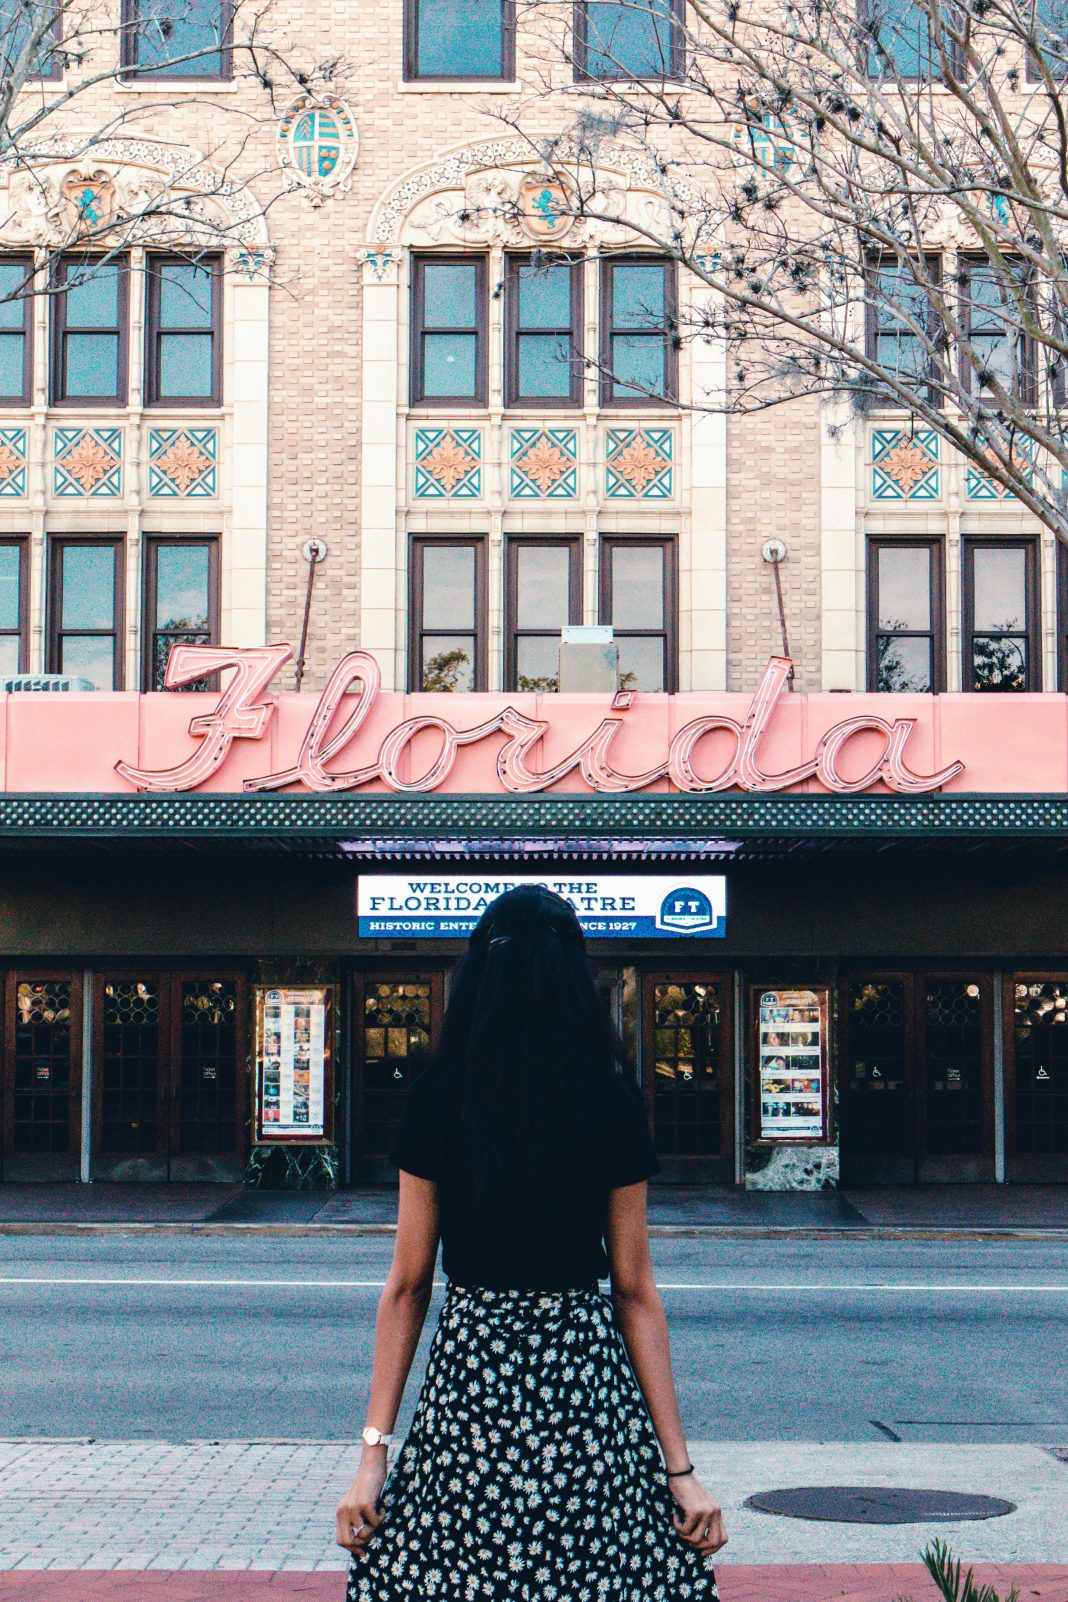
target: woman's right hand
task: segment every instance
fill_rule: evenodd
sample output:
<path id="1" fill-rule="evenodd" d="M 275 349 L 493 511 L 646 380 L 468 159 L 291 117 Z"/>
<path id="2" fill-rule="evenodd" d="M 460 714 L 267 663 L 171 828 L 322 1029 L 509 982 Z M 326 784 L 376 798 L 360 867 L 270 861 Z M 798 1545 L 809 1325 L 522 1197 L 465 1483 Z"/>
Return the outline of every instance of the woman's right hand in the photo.
<path id="1" fill-rule="evenodd" d="M 728 1540 L 720 1506 L 694 1475 L 686 1475 L 669 1479 L 668 1484 L 678 1508 L 674 1516 L 675 1528 L 680 1537 L 700 1553 L 713 1553 L 721 1549 Z"/>
<path id="2" fill-rule="evenodd" d="M 383 1449 L 381 1462 L 367 1460 L 362 1462 L 349 1488 L 337 1507 L 335 1542 L 359 1557 L 365 1556 L 367 1545 L 383 1517 L 379 1502 L 386 1475 L 385 1453 Z"/>

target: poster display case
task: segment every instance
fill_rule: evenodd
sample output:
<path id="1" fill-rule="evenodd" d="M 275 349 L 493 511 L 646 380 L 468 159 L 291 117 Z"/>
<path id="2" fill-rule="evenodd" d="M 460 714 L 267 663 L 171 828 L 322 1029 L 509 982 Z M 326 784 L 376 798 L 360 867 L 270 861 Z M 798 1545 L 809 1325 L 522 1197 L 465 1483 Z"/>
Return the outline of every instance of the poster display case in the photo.
<path id="1" fill-rule="evenodd" d="M 255 1138 L 258 1143 L 332 1142 L 334 986 L 328 985 L 278 986 L 255 987 Z"/>
<path id="2" fill-rule="evenodd" d="M 754 1130 L 758 1141 L 820 1143 L 829 1140 L 829 1117 L 828 988 L 824 986 L 785 988 L 754 987 L 751 993 L 755 1049 L 756 1085 Z"/>

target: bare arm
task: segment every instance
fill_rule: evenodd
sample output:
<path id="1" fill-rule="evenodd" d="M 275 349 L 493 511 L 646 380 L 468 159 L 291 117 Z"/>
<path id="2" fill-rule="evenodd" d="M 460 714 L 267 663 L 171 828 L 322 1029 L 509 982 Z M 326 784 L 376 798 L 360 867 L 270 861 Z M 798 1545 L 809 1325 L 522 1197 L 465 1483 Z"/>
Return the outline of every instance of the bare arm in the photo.
<path id="1" fill-rule="evenodd" d="M 386 1434 L 393 1430 L 431 1297 L 439 1234 L 438 1194 L 436 1184 L 401 1171 L 398 1219 L 393 1261 L 378 1304 L 375 1327 L 375 1347 L 366 1422 Z M 360 1555 L 382 1518 L 378 1503 L 386 1471 L 387 1447 L 363 1445 L 359 1467 L 351 1486 L 337 1508 L 336 1543 Z"/>
<path id="2" fill-rule="evenodd" d="M 610 1191 L 606 1233 L 614 1307 L 627 1353 L 646 1402 L 669 1473 L 687 1468 L 690 1459 L 679 1412 L 670 1353 L 668 1326 L 654 1276 L 647 1224 L 647 1185 L 643 1182 Z M 702 1552 L 714 1552 L 727 1542 L 720 1508 L 693 1474 L 668 1479 L 669 1486 L 680 1509 L 674 1521 L 681 1537 Z"/>

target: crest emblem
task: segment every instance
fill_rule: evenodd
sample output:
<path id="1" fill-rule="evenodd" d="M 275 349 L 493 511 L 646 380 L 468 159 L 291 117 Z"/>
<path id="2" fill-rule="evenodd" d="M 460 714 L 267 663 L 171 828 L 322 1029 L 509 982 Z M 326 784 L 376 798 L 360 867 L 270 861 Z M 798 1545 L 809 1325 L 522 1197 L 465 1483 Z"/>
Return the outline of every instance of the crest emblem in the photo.
<path id="1" fill-rule="evenodd" d="M 110 178 L 102 174 L 85 175 L 73 172 L 63 180 L 61 187 L 67 223 L 73 234 L 94 234 L 106 229 L 112 218 L 114 205 L 115 187 Z"/>
<path id="2" fill-rule="evenodd" d="M 337 98 L 320 99 L 304 94 L 292 104 L 280 120 L 278 136 L 281 165 L 286 168 L 295 182 L 308 190 L 311 198 L 323 199 L 328 192 L 346 188 L 358 154 L 358 133 L 354 117 L 346 104 Z"/>
<path id="3" fill-rule="evenodd" d="M 540 243 L 554 242 L 564 238 L 574 223 L 574 198 L 569 188 L 559 178 L 533 174 L 522 179 L 518 194 L 519 222 L 527 236 Z"/>

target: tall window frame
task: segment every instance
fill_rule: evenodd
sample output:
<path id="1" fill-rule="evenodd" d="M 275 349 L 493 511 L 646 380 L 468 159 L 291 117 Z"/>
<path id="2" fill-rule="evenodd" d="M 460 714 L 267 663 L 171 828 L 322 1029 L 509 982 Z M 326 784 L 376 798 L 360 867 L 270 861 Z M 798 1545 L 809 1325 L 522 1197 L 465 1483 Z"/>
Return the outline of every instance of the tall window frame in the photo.
<path id="1" fill-rule="evenodd" d="M 602 533 L 599 544 L 598 613 L 601 624 L 613 625 L 615 640 L 654 638 L 662 640 L 663 693 L 676 693 L 678 684 L 678 544 L 676 535 L 614 533 Z M 613 554 L 616 549 L 634 549 L 653 548 L 662 551 L 662 623 L 660 627 L 617 625 L 613 616 L 614 606 L 613 591 L 614 569 Z M 645 688 L 640 684 L 632 687 L 639 689 Z"/>
<path id="2" fill-rule="evenodd" d="M 451 693 L 450 689 L 429 687 L 424 684 L 425 647 L 429 639 L 470 641 L 471 685 L 459 687 L 459 691 L 485 691 L 488 686 L 488 636 L 487 535 L 479 533 L 434 534 L 420 533 L 411 536 L 409 546 L 408 681 L 409 693 Z M 473 551 L 471 624 L 428 623 L 426 605 L 428 589 L 425 577 L 427 551 L 436 549 L 452 550 L 467 549 Z"/>
<path id="3" fill-rule="evenodd" d="M 1026 669 L 1020 690 L 989 688 L 977 693 L 1031 693 L 1042 689 L 1040 569 L 1038 538 L 1032 535 L 967 534 L 961 540 L 962 622 L 962 689 L 967 692 L 975 692 L 974 673 L 976 642 L 980 639 L 1021 639 L 1026 645 Z M 984 549 L 1021 549 L 1025 552 L 1024 582 L 1025 616 L 1022 627 L 1004 628 L 976 627 L 975 606 L 975 554 Z"/>
<path id="4" fill-rule="evenodd" d="M 38 69 L 26 76 L 38 82 L 56 82 L 64 76 L 61 49 L 63 38 L 63 9 L 62 0 L 55 0 L 52 9 L 52 24 L 40 41 L 41 46 L 46 52 L 44 66 L 38 65 Z M 15 0 L 0 0 L 0 28 L 4 27 L 4 12 L 10 10 Z M 9 70 L 8 63 L 9 59 L 0 53 L 0 78 Z"/>
<path id="5" fill-rule="evenodd" d="M 565 254 L 540 253 L 547 266 L 569 269 L 570 319 L 567 325 L 526 324 L 522 320 L 522 270 L 533 266 L 533 253 L 508 253 L 505 265 L 505 319 L 504 400 L 508 408 L 576 408 L 582 405 L 584 384 L 583 329 L 584 262 L 581 257 Z M 539 396 L 520 392 L 522 340 L 540 338 L 566 338 L 570 345 L 568 394 L 561 396 Z"/>
<path id="6" fill-rule="evenodd" d="M 98 259 L 101 267 L 117 269 L 115 324 L 73 324 L 69 319 L 68 289 L 71 270 L 97 258 L 76 253 L 63 255 L 56 267 L 56 292 L 51 299 L 51 399 L 54 406 L 89 408 L 124 406 L 127 401 L 129 377 L 129 259 L 124 255 Z M 85 395 L 69 393 L 68 370 L 68 340 L 81 336 L 115 337 L 116 342 L 116 387 L 114 393 Z"/>
<path id="7" fill-rule="evenodd" d="M 665 19 L 669 30 L 669 43 L 665 71 L 643 74 L 628 69 L 621 63 L 608 63 L 606 70 L 597 71 L 591 60 L 595 50 L 603 57 L 608 53 L 591 43 L 591 37 L 595 32 L 590 14 L 590 5 L 617 4 L 620 10 L 633 12 L 642 8 L 642 0 L 575 0 L 572 17 L 573 59 L 573 77 L 576 82 L 641 83 L 645 81 L 670 82 L 684 77 L 686 60 L 684 25 L 685 17 L 685 0 L 663 0 Z M 654 14 L 655 0 L 648 0 L 650 13 Z"/>
<path id="8" fill-rule="evenodd" d="M 630 253 L 604 256 L 601 260 L 600 284 L 599 353 L 600 370 L 599 393 L 601 406 L 610 408 L 661 407 L 676 404 L 678 392 L 678 356 L 674 333 L 678 316 L 678 285 L 677 264 L 669 257 L 651 254 Z M 663 268 L 663 327 L 651 322 L 641 325 L 616 323 L 615 292 L 615 271 L 632 267 L 655 267 Z M 651 339 L 656 334 L 663 340 L 663 395 L 615 392 L 624 387 L 617 379 L 615 369 L 615 341 L 630 336 Z"/>
<path id="9" fill-rule="evenodd" d="M 519 682 L 521 642 L 526 639 L 559 639 L 562 626 L 582 623 L 582 540 L 580 534 L 508 535 L 505 541 L 504 653 L 504 690 L 513 693 L 521 693 Z M 538 627 L 522 624 L 519 591 L 522 553 L 539 549 L 550 549 L 566 553 L 568 581 L 568 616 L 559 623 Z"/>
<path id="10" fill-rule="evenodd" d="M 49 537 L 49 575 L 47 621 L 47 672 L 78 674 L 65 663 L 65 641 L 69 638 L 111 639 L 113 672 L 111 690 L 121 690 L 124 686 L 125 566 L 125 542 L 123 536 L 57 535 Z M 90 626 L 80 627 L 67 624 L 64 611 L 64 565 L 69 549 L 107 548 L 113 552 L 113 585 L 111 626 L 107 628 Z"/>
<path id="11" fill-rule="evenodd" d="M 27 535 L 2 535 L 0 539 L 0 551 L 15 553 L 15 575 L 18 591 L 14 612 L 0 611 L 0 640 L 4 641 L 6 650 L 11 650 L 7 642 L 15 641 L 15 665 L 12 673 L 21 674 L 29 671 L 29 540 Z M 0 660 L 0 676 L 8 677 L 7 665 Z"/>
<path id="12" fill-rule="evenodd" d="M 1034 84 L 1042 81 L 1039 54 L 1028 44 L 1024 49 L 1025 67 L 1025 76 L 1027 83 Z M 1047 61 L 1052 77 L 1062 79 L 1068 76 L 1068 47 L 1062 50 L 1062 59 L 1058 64 Z M 1035 14 L 1036 26 L 1040 26 L 1038 14 L 1043 0 L 1034 0 L 1032 9 Z M 1068 10 L 1064 10 L 1064 0 L 1057 0 L 1061 7 L 1065 28 L 1068 29 Z"/>
<path id="13" fill-rule="evenodd" d="M 917 45 L 909 44 L 908 48 L 914 51 L 917 66 L 911 70 L 895 62 L 891 70 L 882 70 L 880 64 L 881 58 L 877 47 L 875 30 L 881 7 L 886 8 L 886 0 L 858 0 L 858 25 L 869 32 L 870 40 L 866 46 L 861 45 L 862 69 L 871 81 L 914 83 L 919 84 L 941 81 L 942 75 L 928 25 L 925 39 Z M 957 72 L 964 70 L 961 52 L 950 38 L 946 43 L 951 67 Z M 922 7 L 914 7 L 915 19 L 921 26 L 927 17 Z M 882 56 L 892 56 L 892 48 L 883 45 Z M 905 0 L 905 5 L 911 9 L 911 0 Z M 925 56 L 926 66 L 919 65 Z"/>
<path id="14" fill-rule="evenodd" d="M 144 391 L 146 407 L 210 407 L 220 405 L 222 397 L 222 381 L 223 275 L 221 259 L 215 254 L 197 260 L 176 253 L 149 253 L 145 265 L 145 366 Z M 210 274 L 211 309 L 209 323 L 162 323 L 163 279 L 161 269 L 177 266 L 201 268 Z M 163 340 L 182 337 L 211 340 L 210 387 L 208 394 L 194 395 L 163 392 L 161 386 L 163 370 Z"/>
<path id="15" fill-rule="evenodd" d="M 141 605 L 142 648 L 141 687 L 146 692 L 163 689 L 159 672 L 159 642 L 169 640 L 171 645 L 184 643 L 213 645 L 219 642 L 220 619 L 219 596 L 220 555 L 218 534 L 153 534 L 145 535 Z M 207 574 L 207 628 L 185 628 L 175 625 L 161 626 L 158 613 L 159 591 L 159 559 L 161 550 L 206 548 L 208 557 Z M 176 688 L 182 691 L 215 688 L 215 675 Z"/>
<path id="16" fill-rule="evenodd" d="M 439 252 L 412 254 L 411 266 L 410 404 L 414 407 L 469 408 L 486 406 L 488 397 L 488 354 L 489 332 L 488 259 L 484 254 Z M 475 337 L 474 378 L 474 393 L 448 395 L 426 393 L 426 339 L 448 335 Z M 475 321 L 472 325 L 428 323 L 426 309 L 426 274 L 428 267 L 440 267 L 456 270 L 463 266 L 474 266 Z"/>
<path id="17" fill-rule="evenodd" d="M 175 83 L 194 83 L 229 81 L 233 73 L 233 50 L 232 39 L 234 7 L 230 0 L 213 0 L 213 10 L 217 4 L 219 18 L 219 49 L 183 62 L 180 70 L 175 71 L 165 63 L 140 61 L 141 21 L 139 0 L 122 0 L 120 59 L 121 71 L 124 78 Z M 204 70 L 213 55 L 218 55 L 218 70 Z M 197 0 L 179 0 L 179 3 L 194 4 Z"/>
<path id="18" fill-rule="evenodd" d="M 879 534 L 869 536 L 867 546 L 866 594 L 867 600 L 867 676 L 869 693 L 900 693 L 887 689 L 882 682 L 882 640 L 923 639 L 929 642 L 931 683 L 927 691 L 906 688 L 902 693 L 944 693 L 946 686 L 946 634 L 944 572 L 944 542 L 940 536 Z M 928 629 L 908 627 L 894 629 L 880 627 L 881 607 L 879 560 L 881 551 L 886 550 L 926 550 L 929 562 Z"/>
<path id="19" fill-rule="evenodd" d="M 896 327 L 889 321 L 889 309 L 882 295 L 876 293 L 876 286 L 881 274 L 903 270 L 896 256 L 877 256 L 868 261 L 865 271 L 865 349 L 869 359 L 886 368 L 881 346 L 884 340 L 907 338 L 919 342 L 920 336 L 912 334 L 902 320 Z M 933 352 L 927 351 L 924 368 L 916 377 L 919 387 L 930 404 L 939 405 L 941 398 L 936 387 L 937 363 Z M 936 253 L 930 253 L 923 256 L 924 268 L 937 289 L 942 284 L 942 258 Z M 933 306 L 925 298 L 926 330 L 929 343 L 937 344 L 938 322 Z M 876 397 L 876 406 L 900 409 L 903 404 L 896 396 Z M 905 279 L 906 288 L 912 283 L 917 294 L 923 296 L 923 288 L 913 279 Z"/>
<path id="20" fill-rule="evenodd" d="M 976 304 L 971 291 L 978 271 L 990 265 L 988 258 L 963 252 L 957 258 L 957 275 L 960 288 L 960 319 L 963 326 L 964 339 L 970 343 L 984 332 L 974 328 Z M 1037 405 L 1037 356 L 1034 340 L 1021 331 L 1015 334 L 1000 337 L 1015 337 L 1018 349 L 1018 374 L 1013 383 L 1013 389 L 1019 402 L 1027 408 Z M 960 351 L 961 382 L 972 395 L 977 392 L 978 377 L 964 351 Z M 1023 287 L 1026 298 L 1031 298 L 1034 292 L 1033 286 L 1025 282 Z"/>
<path id="21" fill-rule="evenodd" d="M 0 307 L 0 323 L 0 339 L 5 345 L 10 341 L 21 339 L 21 388 L 0 394 L 0 405 L 17 406 L 30 404 L 33 398 L 34 292 L 25 290 L 21 299 L 5 301 Z M 34 265 L 32 256 L 19 253 L 2 253 L 0 257 L 0 273 L 14 287 L 32 275 Z"/>
<path id="22" fill-rule="evenodd" d="M 513 82 L 516 69 L 516 31 L 515 0 L 497 0 L 501 10 L 501 43 L 500 70 L 496 72 L 472 72 L 468 70 L 453 72 L 433 72 L 420 70 L 420 41 L 422 0 L 404 0 L 403 15 L 403 78 L 405 82 Z"/>

